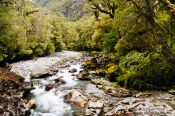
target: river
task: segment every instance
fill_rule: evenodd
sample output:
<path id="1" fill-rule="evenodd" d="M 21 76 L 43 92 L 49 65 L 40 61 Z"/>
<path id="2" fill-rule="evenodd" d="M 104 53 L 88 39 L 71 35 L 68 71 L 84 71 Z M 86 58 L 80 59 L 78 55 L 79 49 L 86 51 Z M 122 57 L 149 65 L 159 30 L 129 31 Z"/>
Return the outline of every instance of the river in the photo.
<path id="1" fill-rule="evenodd" d="M 85 59 L 84 54 L 79 52 L 63 51 L 64 52 L 60 52 L 52 54 L 50 56 L 38 58 L 33 60 L 23 61 L 11 64 L 11 72 L 15 72 L 25 78 L 25 81 L 30 82 L 33 84 L 34 89 L 30 92 L 32 96 L 31 99 L 35 102 L 36 106 L 35 110 L 31 110 L 31 116 L 62 116 L 64 115 L 69 116 L 73 115 L 73 112 L 70 104 L 64 103 L 64 101 L 63 97 L 71 90 L 76 86 L 80 86 L 87 82 L 82 82 L 76 79 L 76 75 L 82 70 L 82 64 Z M 53 75 L 45 78 L 41 78 L 31 79 L 30 74 L 34 72 L 41 72 L 52 68 L 53 66 L 55 71 L 58 71 Z M 54 80 L 59 79 L 57 78 L 61 79 L 66 82 L 63 84 L 59 84 Z M 72 69 L 76 69 L 76 72 L 72 73 L 68 71 Z M 47 86 L 52 86 L 52 88 L 51 89 L 46 91 Z"/>

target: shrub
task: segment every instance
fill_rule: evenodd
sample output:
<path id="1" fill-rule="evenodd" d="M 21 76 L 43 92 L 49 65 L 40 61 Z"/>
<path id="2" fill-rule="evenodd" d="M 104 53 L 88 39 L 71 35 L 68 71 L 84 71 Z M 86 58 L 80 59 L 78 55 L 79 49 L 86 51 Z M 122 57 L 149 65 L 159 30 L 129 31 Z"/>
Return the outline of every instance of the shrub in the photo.
<path id="1" fill-rule="evenodd" d="M 136 51 L 135 51 L 128 53 L 126 56 L 121 58 L 119 63 L 119 67 L 123 69 L 126 73 L 117 78 L 118 83 L 123 86 L 138 89 L 140 90 L 141 89 L 155 88 L 154 86 L 160 87 L 163 86 L 169 86 L 175 82 L 172 82 L 173 78 L 172 79 L 173 71 L 173 65 L 170 64 L 167 59 L 161 56 L 160 54 L 152 52 L 153 53 L 140 53 Z"/>
<path id="2" fill-rule="evenodd" d="M 108 53 L 116 51 L 115 50 L 115 46 L 117 42 L 119 39 L 119 34 L 117 30 L 113 29 L 108 33 L 106 33 L 102 39 L 103 41 L 103 49 L 105 53 Z"/>
<path id="3" fill-rule="evenodd" d="M 46 53 L 49 54 L 55 52 L 55 50 L 54 43 L 49 43 L 47 46 Z"/>
<path id="4" fill-rule="evenodd" d="M 111 81 L 113 82 L 117 80 L 115 79 L 120 76 L 120 74 L 121 76 L 123 72 L 122 71 L 120 67 L 116 65 L 112 65 L 108 67 L 110 68 L 107 69 L 107 78 Z"/>

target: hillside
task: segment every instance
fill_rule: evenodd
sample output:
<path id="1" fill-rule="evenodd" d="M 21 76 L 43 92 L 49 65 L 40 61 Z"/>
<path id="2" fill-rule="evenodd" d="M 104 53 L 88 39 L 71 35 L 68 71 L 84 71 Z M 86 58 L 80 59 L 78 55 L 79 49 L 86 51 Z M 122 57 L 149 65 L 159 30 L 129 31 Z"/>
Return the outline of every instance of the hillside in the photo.
<path id="1" fill-rule="evenodd" d="M 82 0 L 34 0 L 34 2 L 43 7 L 46 7 L 55 11 L 60 12 L 67 18 L 72 21 L 75 21 L 79 19 L 88 13 L 85 9 L 84 6 L 85 6 L 85 2 Z"/>

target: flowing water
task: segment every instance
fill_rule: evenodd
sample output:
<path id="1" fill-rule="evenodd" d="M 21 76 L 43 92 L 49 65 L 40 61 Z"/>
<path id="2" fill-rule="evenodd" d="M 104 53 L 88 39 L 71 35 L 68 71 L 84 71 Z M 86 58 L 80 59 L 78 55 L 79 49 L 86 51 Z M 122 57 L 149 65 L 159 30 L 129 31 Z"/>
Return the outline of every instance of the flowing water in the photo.
<path id="1" fill-rule="evenodd" d="M 71 90 L 75 87 L 77 86 L 81 86 L 82 82 L 76 79 L 76 75 L 82 70 L 82 64 L 85 59 L 83 53 L 64 51 L 66 52 L 61 52 L 53 54 L 47 57 L 39 58 L 34 60 L 24 61 L 12 64 L 12 69 L 10 70 L 19 74 L 25 78 L 25 79 L 33 84 L 35 89 L 34 89 L 30 92 L 32 96 L 32 100 L 34 101 L 36 105 L 36 109 L 32 110 L 31 111 L 31 116 L 69 116 L 73 115 L 74 111 L 72 109 L 70 104 L 64 103 L 64 101 L 63 97 Z M 57 66 L 58 70 L 55 75 L 40 79 L 30 79 L 30 73 L 37 70 L 46 69 L 57 63 L 61 63 Z M 66 83 L 61 85 L 55 82 L 55 79 L 57 79 L 59 78 L 63 79 Z M 53 85 L 53 88 L 50 89 L 52 90 L 46 91 L 46 86 L 48 86 L 49 85 Z M 74 73 L 69 73 L 69 69 L 70 70 L 74 68 L 78 71 Z"/>

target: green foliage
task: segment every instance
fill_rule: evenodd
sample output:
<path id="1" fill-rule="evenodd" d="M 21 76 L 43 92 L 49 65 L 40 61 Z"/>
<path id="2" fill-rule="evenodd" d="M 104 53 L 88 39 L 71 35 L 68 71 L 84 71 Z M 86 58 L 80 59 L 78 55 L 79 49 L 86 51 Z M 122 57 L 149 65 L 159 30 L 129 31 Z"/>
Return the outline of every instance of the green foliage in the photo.
<path id="1" fill-rule="evenodd" d="M 58 17 L 58 15 L 44 9 L 40 8 L 35 8 L 36 6 L 35 5 L 30 3 L 30 2 L 19 0 L 14 0 L 14 2 L 7 2 L 7 4 L 0 2 L 0 34 L 1 32 L 0 39 L 0 60 L 1 64 L 15 60 L 17 60 L 23 58 L 29 58 L 38 56 L 42 56 L 49 53 L 54 52 L 56 47 L 56 50 L 61 50 L 61 43 L 59 37 L 60 34 L 61 36 L 61 31 L 59 30 L 57 25 L 61 24 L 61 22 L 57 23 L 55 23 L 56 21 L 51 18 L 52 16 L 57 17 Z M 53 43 L 52 45 L 49 43 Z"/>
<path id="2" fill-rule="evenodd" d="M 66 18 L 67 19 L 71 21 L 76 21 L 83 17 L 85 15 L 89 13 L 84 9 L 85 3 L 83 0 L 34 0 L 37 4 L 41 6 L 46 7 L 53 10 L 54 11 L 62 13 Z"/>
<path id="3" fill-rule="evenodd" d="M 125 74 L 117 78 L 118 83 L 126 87 L 131 87 L 135 89 L 145 89 L 150 87 L 151 86 L 168 86 L 172 84 L 171 82 L 173 66 L 170 64 L 166 58 L 164 58 L 157 53 L 141 53 L 134 51 L 132 51 L 125 56 L 121 58 L 119 65 L 124 71 L 125 69 Z M 142 87 L 141 85 L 142 85 L 144 86 Z M 141 84 L 139 83 L 143 83 Z"/>
<path id="4" fill-rule="evenodd" d="M 119 39 L 119 33 L 114 29 L 113 29 L 108 33 L 106 33 L 102 39 L 103 40 L 103 44 L 104 52 L 106 53 L 110 53 L 115 51 L 115 46 L 117 42 Z"/>
<path id="5" fill-rule="evenodd" d="M 55 53 L 55 48 L 54 43 L 49 43 L 47 46 L 46 52 L 47 51 L 46 53 L 49 54 L 53 53 L 54 51 Z"/>
<path id="6" fill-rule="evenodd" d="M 106 70 L 104 69 L 98 69 L 97 72 L 98 75 L 102 77 L 105 77 L 106 75 Z"/>
<path id="7" fill-rule="evenodd" d="M 76 40 L 73 46 L 74 46 L 73 48 L 74 50 L 83 51 L 98 50 L 99 50 L 98 47 L 93 45 L 92 38 L 93 33 L 94 35 L 95 30 L 94 23 L 95 25 L 94 20 L 95 19 L 91 16 L 84 16 L 84 17 L 79 20 L 80 21 L 74 22 L 76 23 L 75 27 L 77 32 L 79 36 L 78 35 L 78 40 Z"/>
<path id="8" fill-rule="evenodd" d="M 109 65 L 109 68 L 107 70 L 107 76 L 106 76 L 109 80 L 113 82 L 116 81 L 116 78 L 122 75 L 123 72 L 121 68 L 118 66 L 114 64 Z"/>

